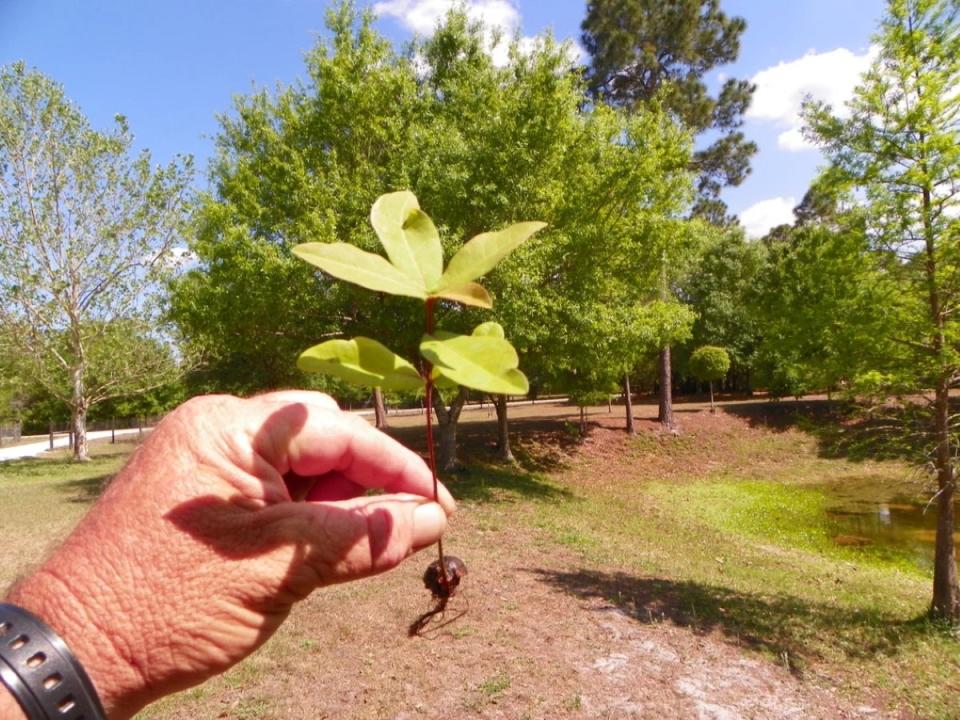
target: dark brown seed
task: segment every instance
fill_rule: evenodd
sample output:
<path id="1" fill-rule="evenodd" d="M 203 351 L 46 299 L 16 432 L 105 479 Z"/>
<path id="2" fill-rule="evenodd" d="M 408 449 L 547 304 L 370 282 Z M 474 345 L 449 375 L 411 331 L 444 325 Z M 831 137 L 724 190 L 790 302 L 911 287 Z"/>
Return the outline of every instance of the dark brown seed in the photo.
<path id="1" fill-rule="evenodd" d="M 454 595 L 462 579 L 468 573 L 464 562 L 455 556 L 445 555 L 443 559 L 446 572 L 446 585 L 440 569 L 440 561 L 436 560 L 429 565 L 424 573 L 423 580 L 425 587 L 437 598 L 448 598 Z"/>

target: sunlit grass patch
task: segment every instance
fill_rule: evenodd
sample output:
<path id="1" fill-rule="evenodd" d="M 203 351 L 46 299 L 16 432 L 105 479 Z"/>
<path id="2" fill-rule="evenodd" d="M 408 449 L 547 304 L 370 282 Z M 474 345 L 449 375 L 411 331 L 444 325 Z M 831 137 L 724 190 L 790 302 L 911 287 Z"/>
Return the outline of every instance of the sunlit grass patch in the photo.
<path id="1" fill-rule="evenodd" d="M 679 515 L 696 519 L 714 529 L 784 546 L 811 551 L 834 559 L 866 564 L 881 568 L 891 568 L 924 577 L 926 571 L 915 563 L 910 552 L 896 547 L 866 543 L 843 544 L 843 527 L 831 517 L 832 499 L 822 486 L 791 484 L 727 478 L 689 484 L 682 487 L 652 486 L 650 491 L 662 499 L 670 498 L 675 504 Z"/>

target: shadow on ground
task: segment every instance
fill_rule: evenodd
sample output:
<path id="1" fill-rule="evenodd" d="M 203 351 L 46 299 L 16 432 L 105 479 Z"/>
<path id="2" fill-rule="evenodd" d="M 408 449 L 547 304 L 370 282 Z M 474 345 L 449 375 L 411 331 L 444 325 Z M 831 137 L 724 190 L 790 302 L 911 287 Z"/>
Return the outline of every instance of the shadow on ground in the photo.
<path id="1" fill-rule="evenodd" d="M 822 655 L 824 638 L 831 638 L 832 648 L 849 658 L 869 658 L 878 655 L 893 655 L 907 642 L 942 630 L 923 617 L 907 620 L 871 611 L 847 610 L 830 605 L 807 602 L 790 596 L 743 593 L 729 588 L 686 581 L 584 570 L 566 572 L 531 568 L 531 573 L 547 585 L 584 600 L 602 600 L 617 607 L 637 621 L 646 624 L 668 622 L 704 634 L 719 632 L 732 642 L 772 652 L 794 672 L 801 673 L 806 662 Z"/>
<path id="2" fill-rule="evenodd" d="M 446 482 L 456 497 L 465 501 L 480 502 L 508 502 L 512 500 L 567 500 L 575 497 L 571 491 L 539 474 L 525 470 L 522 466 L 509 464 L 495 465 L 472 461 Z"/>
<path id="3" fill-rule="evenodd" d="M 548 472 L 560 469 L 565 466 L 582 441 L 574 425 L 566 418 L 549 417 L 545 418 L 510 418 L 509 433 L 512 452 L 521 468 L 530 472 Z M 479 420 L 474 417 L 459 423 L 457 432 L 459 460 L 463 465 L 492 462 L 496 457 L 497 424 L 495 413 L 486 419 Z M 388 428 L 387 433 L 405 445 L 425 455 L 426 451 L 425 428 L 421 427 Z M 597 427 L 597 423 L 588 423 L 589 428 Z"/>
<path id="4" fill-rule="evenodd" d="M 69 481 L 58 485 L 58 489 L 69 494 L 69 502 L 86 504 L 91 503 L 97 500 L 110 481 L 114 477 L 114 473 L 108 473 L 97 476 Z"/>
<path id="5" fill-rule="evenodd" d="M 777 432 L 796 429 L 812 436 L 817 440 L 820 456 L 827 458 L 841 458 L 856 461 L 895 459 L 917 462 L 925 461 L 931 444 L 933 427 L 923 405 L 890 406 L 867 412 L 845 402 L 825 400 L 803 400 L 778 402 L 760 401 L 726 406 L 722 410 L 728 414 L 746 420 L 751 427 Z"/>

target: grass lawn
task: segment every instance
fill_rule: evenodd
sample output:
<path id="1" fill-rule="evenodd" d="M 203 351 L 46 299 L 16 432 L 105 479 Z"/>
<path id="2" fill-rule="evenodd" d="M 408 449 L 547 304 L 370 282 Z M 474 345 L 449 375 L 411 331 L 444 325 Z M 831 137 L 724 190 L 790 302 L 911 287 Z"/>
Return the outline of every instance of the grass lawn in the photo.
<path id="1" fill-rule="evenodd" d="M 593 410 L 589 435 L 581 441 L 572 430 L 576 409 L 564 407 L 515 408 L 513 444 L 520 464 L 510 467 L 489 463 L 493 426 L 484 410 L 466 414 L 460 432 L 467 469 L 449 482 L 461 505 L 444 545 L 470 567 L 462 597 L 455 599 L 447 619 L 457 619 L 423 638 L 406 638 L 406 627 L 429 604 L 418 577 L 432 558 L 428 554 L 383 577 L 318 592 L 297 607 L 286 625 L 262 650 L 220 678 L 147 709 L 141 718 L 349 718 L 800 717 L 891 717 L 956 718 L 960 712 L 960 643 L 953 632 L 923 620 L 932 585 L 929 570 L 904 550 L 838 543 L 826 515 L 830 489 L 865 480 L 882 484 L 916 478 L 913 470 L 896 460 L 874 461 L 846 457 L 779 407 L 757 402 L 712 415 L 694 407 L 680 407 L 681 436 L 660 435 L 648 418 L 635 439 L 621 432 L 622 408 Z M 95 461 L 81 466 L 54 458 L 0 464 L 0 551 L 8 561 L 0 569 L 0 584 L 27 570 L 73 525 L 131 446 L 95 446 Z M 415 417 L 390 432 L 422 450 Z"/>
<path id="2" fill-rule="evenodd" d="M 0 554 L 6 561 L 0 565 L 0 587 L 5 587 L 18 576 L 37 564 L 60 539 L 64 537 L 83 514 L 90 503 L 97 497 L 104 482 L 118 470 L 135 445 L 126 443 L 108 444 L 93 443 L 91 463 L 72 464 L 68 450 L 55 451 L 42 457 L 0 462 Z"/>

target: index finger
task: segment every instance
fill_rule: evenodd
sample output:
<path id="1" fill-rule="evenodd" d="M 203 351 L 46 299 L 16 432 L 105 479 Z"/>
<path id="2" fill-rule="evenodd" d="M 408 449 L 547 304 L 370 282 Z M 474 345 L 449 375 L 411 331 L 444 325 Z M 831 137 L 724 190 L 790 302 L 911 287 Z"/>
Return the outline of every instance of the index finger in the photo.
<path id="1" fill-rule="evenodd" d="M 332 408 L 326 403 L 312 402 L 311 393 L 305 393 L 299 399 L 291 395 L 272 399 L 268 395 L 248 400 L 254 405 L 255 426 L 251 427 L 253 450 L 269 462 L 280 474 L 292 471 L 301 476 L 319 476 L 336 471 L 365 488 L 381 488 L 391 493 L 410 493 L 433 499 L 433 475 L 420 456 L 370 425 L 363 419 Z M 443 484 L 438 484 L 438 501 L 449 514 L 455 510 L 455 502 Z"/>

